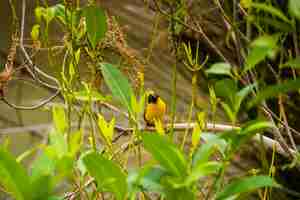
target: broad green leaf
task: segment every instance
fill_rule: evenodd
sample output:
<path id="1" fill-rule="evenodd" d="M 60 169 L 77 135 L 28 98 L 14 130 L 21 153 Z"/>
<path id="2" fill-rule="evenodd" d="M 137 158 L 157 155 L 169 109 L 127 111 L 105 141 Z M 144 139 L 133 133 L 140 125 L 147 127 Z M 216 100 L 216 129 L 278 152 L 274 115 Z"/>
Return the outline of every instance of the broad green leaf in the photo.
<path id="1" fill-rule="evenodd" d="M 201 178 L 205 176 L 212 175 L 210 174 L 215 173 L 220 169 L 221 165 L 222 164 L 215 161 L 209 161 L 211 162 L 202 163 L 198 165 L 195 166 L 192 170 L 190 174 L 189 174 L 184 182 L 184 184 L 188 186 L 189 185 L 195 182 Z"/>
<path id="2" fill-rule="evenodd" d="M 36 179 L 31 183 L 32 187 L 32 191 L 33 198 L 31 199 L 35 200 L 48 199 L 48 198 L 51 194 L 53 189 L 53 184 L 51 178 L 52 177 L 48 175 L 44 175 L 42 176 L 41 176 Z"/>
<path id="3" fill-rule="evenodd" d="M 248 192 L 258 189 L 262 187 L 279 187 L 279 186 L 271 177 L 265 176 L 254 176 L 252 177 L 248 177 L 235 181 L 230 184 L 226 186 L 225 186 L 224 190 L 217 194 L 217 196 L 216 200 L 222 200 L 234 195 L 237 195 L 241 193 Z"/>
<path id="4" fill-rule="evenodd" d="M 163 169 L 159 167 L 146 165 L 147 166 L 143 167 L 137 171 L 138 170 L 132 171 L 130 171 L 128 177 L 127 181 L 129 186 L 130 189 L 131 187 L 131 193 L 135 193 L 141 191 L 155 192 L 160 194 L 164 194 L 164 188 L 162 184 L 161 185 L 161 180 L 164 176 L 169 175 L 166 170 Z"/>
<path id="5" fill-rule="evenodd" d="M 251 49 L 246 59 L 245 64 L 246 62 L 243 72 L 244 73 L 253 68 L 259 63 L 265 59 L 266 57 L 271 55 L 275 51 L 277 47 L 277 43 L 280 37 L 280 35 L 279 34 L 276 34 L 272 35 L 264 35 L 257 38 L 250 44 Z"/>
<path id="6" fill-rule="evenodd" d="M 288 3 L 288 7 L 290 15 L 298 19 L 299 21 L 300 19 L 300 1 L 298 0 L 287 0 L 289 1 Z"/>
<path id="7" fill-rule="evenodd" d="M 248 106 L 251 107 L 255 105 L 263 100 L 268 99 L 273 97 L 277 97 L 280 94 L 282 94 L 293 91 L 297 91 L 300 87 L 300 79 L 296 79 L 294 80 L 289 80 L 282 83 L 280 83 L 276 85 L 272 85 L 265 88 L 260 91 L 254 99 L 249 102 Z"/>
<path id="8" fill-rule="evenodd" d="M 127 109 L 129 113 L 133 114 L 133 110 L 131 106 L 131 97 L 133 94 L 133 92 L 128 80 L 116 67 L 111 64 L 105 63 L 101 63 L 101 68 L 104 78 L 105 81 L 112 93 L 114 97 L 118 99 Z"/>
<path id="9" fill-rule="evenodd" d="M 252 42 L 251 42 L 250 46 L 253 47 L 263 47 L 267 48 L 272 49 L 276 48 L 278 40 L 279 40 L 280 36 L 280 34 L 275 34 L 273 35 L 264 35 L 257 38 Z"/>
<path id="10" fill-rule="evenodd" d="M 288 19 L 281 10 L 278 9 L 269 4 L 261 3 L 250 3 L 250 5 L 251 7 L 256 9 L 261 10 L 270 14 L 277 17 L 283 21 L 289 24 L 291 24 L 291 20 Z"/>
<path id="11" fill-rule="evenodd" d="M 144 133 L 142 136 L 143 141 L 145 149 L 159 162 L 162 167 L 163 167 L 175 176 L 179 177 L 183 177 L 186 175 L 187 171 L 187 163 L 185 159 L 184 154 L 180 151 L 178 147 L 177 147 L 166 138 L 166 137 L 151 133 Z"/>
<path id="12" fill-rule="evenodd" d="M 51 147 L 54 149 L 57 157 L 60 158 L 67 154 L 68 152 L 68 145 L 66 140 L 65 135 L 62 134 L 55 130 L 52 130 L 49 135 L 49 139 Z"/>
<path id="13" fill-rule="evenodd" d="M 89 92 L 85 90 L 80 90 L 82 91 L 74 92 L 74 94 L 76 99 L 82 101 L 105 101 L 108 99 L 105 97 L 103 97 L 100 93 L 95 90 L 92 90 Z"/>
<path id="14" fill-rule="evenodd" d="M 34 181 L 40 177 L 45 176 L 54 176 L 56 161 L 55 161 L 45 152 L 42 153 L 42 154 L 38 156 L 36 160 L 32 163 L 31 170 L 31 180 Z M 49 149 L 48 152 L 50 151 Z"/>
<path id="15" fill-rule="evenodd" d="M 297 57 L 288 61 L 279 67 L 283 68 L 286 67 L 290 67 L 295 69 L 299 69 L 300 67 L 300 56 Z"/>
<path id="16" fill-rule="evenodd" d="M 238 89 L 235 81 L 231 79 L 224 79 L 217 82 L 216 83 L 214 89 L 215 87 L 215 92 L 218 97 L 221 97 L 225 99 L 226 103 L 231 104 L 229 105 L 234 105 L 234 98 Z"/>
<path id="17" fill-rule="evenodd" d="M 63 197 L 53 196 L 49 196 L 51 197 L 47 198 L 47 200 L 65 200 L 65 198 Z"/>
<path id="18" fill-rule="evenodd" d="M 64 155 L 64 156 L 58 159 L 56 163 L 56 175 L 57 173 L 56 177 L 56 181 L 59 182 L 63 180 L 63 179 L 67 177 L 71 178 L 73 173 L 74 159 L 69 155 Z"/>
<path id="19" fill-rule="evenodd" d="M 219 136 L 216 135 L 211 133 L 203 133 L 201 134 L 201 138 L 206 144 L 211 145 L 213 145 L 215 149 L 216 149 L 223 155 L 225 155 L 225 151 L 227 147 L 227 145 L 226 141 Z M 204 151 L 204 153 L 195 154 L 195 155 L 193 158 L 193 165 L 194 165 L 199 162 L 206 162 L 211 154 L 208 150 L 208 155 L 205 152 L 207 151 Z M 203 159 L 199 156 L 204 156 Z M 208 149 L 211 147 L 207 147 Z M 206 154 L 207 156 L 205 156 Z"/>
<path id="20" fill-rule="evenodd" d="M 254 88 L 258 85 L 255 83 L 253 84 L 251 84 L 247 86 L 242 89 L 236 94 L 236 98 L 234 106 L 235 107 L 235 111 L 238 112 L 240 109 L 240 107 L 244 99 L 249 95 L 251 91 L 254 91 Z"/>
<path id="21" fill-rule="evenodd" d="M 208 143 L 202 144 L 197 150 L 194 154 L 193 156 L 192 165 L 194 167 L 201 164 L 206 163 L 210 160 L 209 159 L 213 153 L 217 150 L 216 144 L 212 142 L 210 142 Z"/>
<path id="22" fill-rule="evenodd" d="M 52 110 L 53 120 L 54 121 L 55 129 L 61 134 L 65 133 L 66 129 L 67 131 L 68 126 L 67 119 L 64 108 L 60 106 L 54 106 Z"/>
<path id="23" fill-rule="evenodd" d="M 243 72 L 244 73 L 255 67 L 255 66 L 266 58 L 270 51 L 270 49 L 266 47 L 256 47 L 251 49 L 245 61 L 246 65 Z"/>
<path id="24" fill-rule="evenodd" d="M 96 6 L 92 5 L 87 7 L 84 10 L 84 14 L 86 22 L 86 26 L 87 30 L 88 38 L 93 48 L 95 48 L 98 43 L 103 38 L 104 38 L 107 31 L 107 22 L 105 12 L 100 8 Z"/>
<path id="25" fill-rule="evenodd" d="M 28 175 L 27 174 L 25 169 L 20 164 L 16 162 L 15 158 L 8 152 L 2 148 L 0 148 L 0 183 L 5 190 L 6 190 L 17 200 L 31 200 L 32 198 L 32 194 L 30 180 Z"/>
<path id="26" fill-rule="evenodd" d="M 94 152 L 87 154 L 83 159 L 83 161 L 88 171 L 92 177 L 94 177 L 97 182 L 98 186 L 98 188 L 103 190 L 103 189 L 108 191 L 114 193 L 117 200 L 123 200 L 126 198 L 127 188 L 126 175 L 122 172 L 121 168 L 112 161 L 95 152 Z"/>
<path id="27" fill-rule="evenodd" d="M 67 17 L 69 14 L 69 10 L 66 11 L 65 9 L 65 6 L 61 4 L 57 4 L 53 6 L 54 12 L 54 16 L 58 19 L 63 23 L 66 24 L 66 13 L 67 11 Z"/>
<path id="28" fill-rule="evenodd" d="M 45 8 L 45 14 L 44 12 L 43 16 L 47 23 L 49 23 L 54 19 L 56 10 L 55 7 L 47 7 L 49 8 Z"/>
<path id="29" fill-rule="evenodd" d="M 164 199 L 173 200 L 196 200 L 196 196 L 192 189 L 193 188 L 188 187 L 184 187 L 176 189 L 174 189 L 170 186 L 166 185 L 165 188 L 167 188 L 166 191 L 166 198 Z"/>
<path id="30" fill-rule="evenodd" d="M 232 76 L 231 71 L 232 66 L 228 63 L 216 63 L 214 64 L 208 69 L 204 71 L 208 74 L 227 75 Z"/>

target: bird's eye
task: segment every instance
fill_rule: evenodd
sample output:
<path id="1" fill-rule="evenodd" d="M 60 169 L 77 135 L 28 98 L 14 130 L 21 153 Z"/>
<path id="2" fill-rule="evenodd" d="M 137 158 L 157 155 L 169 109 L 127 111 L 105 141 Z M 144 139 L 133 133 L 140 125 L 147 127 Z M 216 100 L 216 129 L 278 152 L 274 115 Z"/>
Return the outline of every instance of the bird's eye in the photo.
<path id="1" fill-rule="evenodd" d="M 148 103 L 156 103 L 158 98 L 158 96 L 157 95 L 149 94 L 148 99 Z"/>

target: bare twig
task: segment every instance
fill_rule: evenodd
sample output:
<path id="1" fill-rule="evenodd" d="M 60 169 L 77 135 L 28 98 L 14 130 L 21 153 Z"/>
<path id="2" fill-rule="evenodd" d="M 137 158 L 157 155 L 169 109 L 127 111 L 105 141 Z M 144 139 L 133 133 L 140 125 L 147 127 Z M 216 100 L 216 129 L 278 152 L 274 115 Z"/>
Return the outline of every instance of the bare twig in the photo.
<path id="1" fill-rule="evenodd" d="M 38 104 L 31 106 L 22 106 L 14 104 L 8 101 L 5 97 L 1 97 L 0 100 L 1 100 L 9 106 L 15 109 L 22 110 L 34 110 L 39 108 L 45 105 L 51 101 L 60 94 L 60 90 L 57 90 L 54 94 L 38 103 Z"/>

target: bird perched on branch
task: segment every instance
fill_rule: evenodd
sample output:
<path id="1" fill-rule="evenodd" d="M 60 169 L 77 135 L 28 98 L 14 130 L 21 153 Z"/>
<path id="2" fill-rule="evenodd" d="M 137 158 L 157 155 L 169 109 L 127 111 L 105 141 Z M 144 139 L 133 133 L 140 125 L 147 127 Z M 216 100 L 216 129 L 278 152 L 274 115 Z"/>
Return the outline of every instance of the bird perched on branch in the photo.
<path id="1" fill-rule="evenodd" d="M 146 123 L 147 126 L 153 126 L 155 125 L 155 121 L 160 121 L 162 124 L 163 122 L 164 116 L 166 112 L 166 105 L 165 103 L 160 96 L 156 94 L 152 91 L 150 91 L 146 96 L 146 105 L 144 113 L 144 119 Z"/>

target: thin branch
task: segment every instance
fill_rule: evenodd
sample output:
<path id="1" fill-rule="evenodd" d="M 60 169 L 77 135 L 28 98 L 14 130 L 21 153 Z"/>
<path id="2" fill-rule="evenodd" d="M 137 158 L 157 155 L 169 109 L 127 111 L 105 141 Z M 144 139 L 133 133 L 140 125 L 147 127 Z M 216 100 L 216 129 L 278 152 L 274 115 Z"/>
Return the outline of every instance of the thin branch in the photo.
<path id="1" fill-rule="evenodd" d="M 34 65 L 32 60 L 31 59 L 24 46 L 24 33 L 26 6 L 26 0 L 22 0 L 22 12 L 21 27 L 20 46 L 21 49 L 29 65 L 30 66 L 25 65 L 25 67 L 32 77 L 36 80 L 41 84 L 45 85 L 47 87 L 54 89 L 59 90 L 59 87 L 51 85 L 41 80 L 34 72 L 36 72 L 48 79 L 53 81 L 58 85 L 59 85 L 59 81 L 55 78 L 49 75 L 40 69 L 35 65 Z M 33 69 L 33 70 L 30 68 L 31 66 Z"/>
<path id="2" fill-rule="evenodd" d="M 22 106 L 11 103 L 4 97 L 1 97 L 0 100 L 7 104 L 9 106 L 15 109 L 22 110 L 34 110 L 39 108 L 45 105 L 51 101 L 60 94 L 60 90 L 57 90 L 55 93 L 46 99 L 43 100 L 37 104 L 32 106 Z"/>

